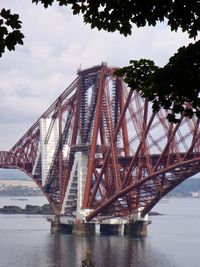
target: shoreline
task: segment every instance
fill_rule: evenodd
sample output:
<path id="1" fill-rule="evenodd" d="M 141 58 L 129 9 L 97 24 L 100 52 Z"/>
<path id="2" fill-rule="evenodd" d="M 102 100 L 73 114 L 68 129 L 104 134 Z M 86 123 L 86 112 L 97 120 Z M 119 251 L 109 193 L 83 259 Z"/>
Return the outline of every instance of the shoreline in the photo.
<path id="1" fill-rule="evenodd" d="M 29 205 L 27 204 L 24 209 L 18 206 L 12 205 L 6 205 L 2 207 L 4 208 L 0 208 L 0 214 L 22 214 L 31 215 L 35 214 L 42 215 L 53 215 L 53 212 L 49 204 L 44 204 L 43 206 L 33 205 Z"/>
<path id="2" fill-rule="evenodd" d="M 6 205 L 2 207 L 4 208 L 0 208 L 0 214 L 22 214 L 31 215 L 35 214 L 42 215 L 53 215 L 53 211 L 50 206 L 49 204 L 44 204 L 43 206 L 35 205 L 26 205 L 24 209 L 18 206 L 14 205 Z M 164 215 L 164 214 L 154 211 L 150 211 L 149 214 L 149 216 L 160 216 Z"/>

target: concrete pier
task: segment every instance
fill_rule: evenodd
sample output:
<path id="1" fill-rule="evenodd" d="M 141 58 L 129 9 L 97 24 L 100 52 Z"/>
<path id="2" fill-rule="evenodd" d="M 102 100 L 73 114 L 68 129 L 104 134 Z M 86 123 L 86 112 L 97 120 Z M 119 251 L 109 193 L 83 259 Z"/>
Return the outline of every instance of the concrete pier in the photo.
<path id="1" fill-rule="evenodd" d="M 96 234 L 96 230 L 95 225 L 94 223 L 78 223 L 73 225 L 72 234 L 79 235 L 94 235 Z"/>
<path id="2" fill-rule="evenodd" d="M 96 233 L 96 225 L 93 223 L 85 223 L 69 224 L 65 224 L 58 222 L 51 221 L 51 233 L 63 233 L 67 234 L 84 235 L 95 235 Z"/>
<path id="3" fill-rule="evenodd" d="M 51 233 L 59 233 L 72 234 L 73 225 L 71 224 L 63 224 L 59 222 L 55 221 L 52 221 L 51 224 Z"/>
<path id="4" fill-rule="evenodd" d="M 147 229 L 148 221 L 147 217 L 142 219 L 139 215 L 136 219 L 134 218 L 128 222 L 121 218 L 113 218 L 102 221 L 97 223 L 91 222 L 86 222 L 80 219 L 73 220 L 73 218 L 66 217 L 62 216 L 61 217 L 55 216 L 53 221 L 51 219 L 51 233 L 60 233 L 80 235 L 93 235 L 97 234 L 108 235 L 126 235 L 134 237 L 147 237 Z"/>
<path id="5" fill-rule="evenodd" d="M 122 224 L 100 224 L 100 234 L 107 235 L 119 235 L 123 234 L 124 230 L 124 225 Z"/>
<path id="6" fill-rule="evenodd" d="M 98 234 L 107 235 L 126 235 L 134 237 L 146 237 L 147 235 L 147 224 L 149 224 L 145 221 L 137 221 L 133 223 L 121 224 L 102 224 L 98 225 L 93 223 L 85 223 L 69 224 L 65 224 L 57 222 L 51 222 L 51 233 L 63 233 L 67 234 L 84 235 L 93 235 Z M 99 232 L 97 233 L 97 228 L 99 228 Z"/>
<path id="7" fill-rule="evenodd" d="M 145 221 L 134 221 L 136 222 L 132 223 L 125 224 L 124 233 L 124 235 L 127 235 L 135 237 L 146 237 L 147 235 L 147 224 L 149 224 Z"/>

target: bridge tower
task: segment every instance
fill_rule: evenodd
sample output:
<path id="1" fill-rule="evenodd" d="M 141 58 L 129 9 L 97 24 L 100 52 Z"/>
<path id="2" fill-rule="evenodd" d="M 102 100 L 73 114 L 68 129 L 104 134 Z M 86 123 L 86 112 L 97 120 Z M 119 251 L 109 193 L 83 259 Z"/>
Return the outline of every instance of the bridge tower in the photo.
<path id="1" fill-rule="evenodd" d="M 83 224 L 91 226 L 89 232 L 96 223 L 101 224 L 102 231 L 120 231 L 122 225 L 126 233 L 130 233 L 135 230 L 145 235 L 143 227 L 146 223 L 148 213 L 160 199 L 176 186 L 188 178 L 200 171 L 200 141 L 199 119 L 195 117 L 191 119 L 182 116 L 177 124 L 171 124 L 166 119 L 167 113 L 163 109 L 157 113 L 152 112 L 151 104 L 137 93 L 126 86 L 122 77 L 115 77 L 115 68 L 110 68 L 104 64 L 83 70 L 79 70 L 76 78 L 35 123 L 9 151 L 0 151 L 0 168 L 18 168 L 27 173 L 38 185 L 48 200 L 58 221 L 69 226 Z"/>

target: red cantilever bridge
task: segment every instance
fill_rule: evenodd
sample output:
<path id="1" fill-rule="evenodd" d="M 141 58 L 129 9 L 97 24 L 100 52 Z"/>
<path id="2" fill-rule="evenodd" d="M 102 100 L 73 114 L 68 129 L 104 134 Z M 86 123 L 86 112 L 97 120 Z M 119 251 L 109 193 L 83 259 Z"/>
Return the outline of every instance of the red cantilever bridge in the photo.
<path id="1" fill-rule="evenodd" d="M 195 117 L 190 119 L 183 116 L 177 124 L 170 124 L 166 119 L 166 111 L 162 110 L 157 113 L 153 113 L 149 102 L 128 88 L 122 78 L 113 76 L 116 69 L 102 65 L 79 71 L 77 77 L 72 83 L 57 99 L 49 108 L 8 152 L 0 151 L 0 168 L 17 168 L 28 174 L 37 184 L 48 200 L 56 215 L 63 215 L 72 217 L 81 218 L 88 222 L 95 219 L 101 220 L 115 217 L 130 218 L 140 210 L 142 216 L 148 213 L 157 202 L 171 190 L 182 182 L 200 171 L 200 136 L 199 119 Z"/>

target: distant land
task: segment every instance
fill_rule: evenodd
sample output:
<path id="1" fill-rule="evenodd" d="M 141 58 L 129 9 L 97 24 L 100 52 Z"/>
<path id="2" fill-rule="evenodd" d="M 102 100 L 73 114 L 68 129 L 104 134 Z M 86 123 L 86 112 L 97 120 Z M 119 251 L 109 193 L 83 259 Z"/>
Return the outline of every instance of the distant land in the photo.
<path id="1" fill-rule="evenodd" d="M 192 192 L 200 192 L 200 178 L 190 178 L 182 183 L 170 192 L 169 191 L 168 196 L 181 197 L 187 197 L 192 196 Z"/>
<path id="2" fill-rule="evenodd" d="M 169 192 L 167 196 L 180 197 L 187 197 L 192 196 L 192 192 L 200 192 L 200 177 L 195 176 L 197 177 L 193 178 L 191 178 L 187 180 L 170 192 Z M 20 170 L 6 169 L 0 169 L 0 181 L 2 180 L 6 180 L 27 181 L 32 181 L 30 177 L 21 171 Z M 7 194 L 12 196 L 13 192 L 15 194 L 13 195 L 18 195 L 17 191 L 19 190 L 19 186 L 21 186 L 21 190 L 20 190 L 23 197 L 23 194 L 27 196 L 30 192 L 30 195 L 34 195 L 34 194 L 38 195 L 42 194 L 38 188 L 37 189 L 35 188 L 33 193 L 33 189 L 27 186 L 27 187 L 19 183 L 18 182 L 17 188 L 13 188 L 16 186 L 13 183 L 13 187 L 9 186 L 8 190 L 6 193 L 6 189 L 0 192 L 0 195 L 4 194 L 7 195 Z"/>
<path id="3" fill-rule="evenodd" d="M 43 195 L 41 191 L 30 177 L 21 171 L 20 170 L 6 169 L 0 169 L 0 196 L 41 196 Z"/>
<path id="4" fill-rule="evenodd" d="M 0 169 L 0 180 L 7 180 L 5 179 L 10 180 L 31 180 L 31 178 L 23 172 L 17 169 Z"/>
<path id="5" fill-rule="evenodd" d="M 41 196 L 43 195 L 41 191 L 38 187 L 33 180 L 18 180 L 4 179 L 6 180 L 0 179 L 0 196 Z"/>

